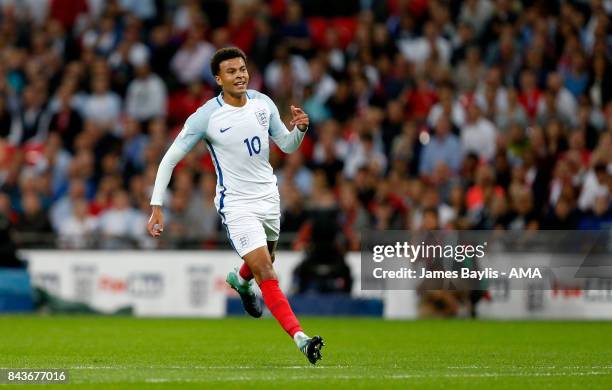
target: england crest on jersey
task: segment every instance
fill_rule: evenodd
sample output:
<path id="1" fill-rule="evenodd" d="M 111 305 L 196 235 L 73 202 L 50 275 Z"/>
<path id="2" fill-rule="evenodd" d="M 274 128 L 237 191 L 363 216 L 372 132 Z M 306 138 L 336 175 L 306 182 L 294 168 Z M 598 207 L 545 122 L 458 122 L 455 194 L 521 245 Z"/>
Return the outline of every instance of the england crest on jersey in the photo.
<path id="1" fill-rule="evenodd" d="M 264 127 L 268 127 L 268 119 L 266 113 L 266 111 L 262 109 L 263 110 L 256 111 L 255 114 L 257 118 L 259 124 Z"/>

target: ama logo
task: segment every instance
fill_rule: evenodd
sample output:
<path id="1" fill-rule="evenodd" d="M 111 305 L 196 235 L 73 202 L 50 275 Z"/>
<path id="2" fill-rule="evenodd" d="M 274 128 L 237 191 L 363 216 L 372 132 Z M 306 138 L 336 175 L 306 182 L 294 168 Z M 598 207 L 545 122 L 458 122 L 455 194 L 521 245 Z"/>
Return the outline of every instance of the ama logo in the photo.
<path id="1" fill-rule="evenodd" d="M 539 268 L 524 268 L 520 267 L 518 268 L 512 268 L 510 272 L 509 278 L 520 279 L 526 278 L 529 279 L 543 279 Z"/>

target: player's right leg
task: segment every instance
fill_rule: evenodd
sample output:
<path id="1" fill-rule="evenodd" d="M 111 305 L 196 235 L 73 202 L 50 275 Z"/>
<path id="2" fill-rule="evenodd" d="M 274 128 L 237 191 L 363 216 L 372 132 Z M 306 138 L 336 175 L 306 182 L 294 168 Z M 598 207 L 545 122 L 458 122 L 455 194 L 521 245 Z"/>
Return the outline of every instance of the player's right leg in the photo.
<path id="1" fill-rule="evenodd" d="M 272 314 L 281 326 L 292 338 L 302 353 L 306 356 L 310 363 L 314 364 L 322 358 L 321 353 L 321 349 L 324 344 L 322 338 L 318 336 L 310 338 L 304 333 L 300 324 L 292 310 L 286 297 L 280 288 L 277 277 L 272 265 L 272 261 L 267 246 L 262 246 L 242 256 L 251 271 L 262 292 L 264 302 Z"/>

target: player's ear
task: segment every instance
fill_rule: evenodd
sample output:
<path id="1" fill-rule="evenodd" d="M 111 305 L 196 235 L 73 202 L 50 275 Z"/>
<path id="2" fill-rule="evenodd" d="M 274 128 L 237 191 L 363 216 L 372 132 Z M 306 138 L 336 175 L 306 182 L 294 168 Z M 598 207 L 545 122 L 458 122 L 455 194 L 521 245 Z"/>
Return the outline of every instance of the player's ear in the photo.
<path id="1" fill-rule="evenodd" d="M 222 86 L 222 81 L 219 75 L 215 75 L 215 80 L 218 86 Z"/>

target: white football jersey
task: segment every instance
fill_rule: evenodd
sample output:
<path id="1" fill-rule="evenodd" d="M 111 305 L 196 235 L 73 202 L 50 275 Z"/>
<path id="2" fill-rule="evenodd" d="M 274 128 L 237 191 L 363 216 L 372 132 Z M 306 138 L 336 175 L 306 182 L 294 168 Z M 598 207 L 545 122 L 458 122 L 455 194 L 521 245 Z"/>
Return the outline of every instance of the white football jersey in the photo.
<path id="1" fill-rule="evenodd" d="M 247 103 L 241 107 L 232 106 L 224 102 L 221 95 L 209 100 L 188 118 L 183 128 L 160 163 L 151 202 L 152 205 L 161 205 L 174 166 L 200 141 L 205 142 L 211 154 L 217 174 L 217 190 L 215 204 L 222 218 L 227 208 L 248 210 L 251 201 L 270 198 L 278 198 L 278 191 L 273 170 L 269 162 L 269 141 L 271 137 L 283 152 L 290 153 L 297 150 L 306 133 L 295 128 L 290 132 L 282 122 L 277 108 L 268 96 L 253 90 L 247 90 Z"/>

